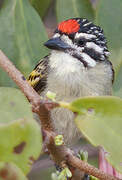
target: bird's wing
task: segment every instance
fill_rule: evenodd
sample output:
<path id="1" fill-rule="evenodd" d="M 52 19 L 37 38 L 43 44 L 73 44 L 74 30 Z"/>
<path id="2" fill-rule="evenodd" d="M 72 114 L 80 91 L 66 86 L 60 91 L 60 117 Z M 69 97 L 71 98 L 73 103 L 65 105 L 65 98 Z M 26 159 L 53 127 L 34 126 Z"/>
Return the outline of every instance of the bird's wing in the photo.
<path id="1" fill-rule="evenodd" d="M 41 59 L 34 69 L 30 74 L 28 78 L 28 81 L 31 86 L 38 92 L 41 93 L 45 88 L 47 79 L 48 69 L 48 62 L 49 56 L 44 57 L 42 60 Z"/>

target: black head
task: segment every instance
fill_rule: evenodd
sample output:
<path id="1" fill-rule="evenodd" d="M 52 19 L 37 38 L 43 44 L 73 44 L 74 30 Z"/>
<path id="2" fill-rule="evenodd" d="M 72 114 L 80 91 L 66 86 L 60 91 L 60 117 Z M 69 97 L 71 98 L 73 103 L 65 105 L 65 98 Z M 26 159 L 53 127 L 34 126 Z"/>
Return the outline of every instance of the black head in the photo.
<path id="1" fill-rule="evenodd" d="M 95 25 L 91 22 L 90 22 L 86 19 L 78 18 L 74 18 L 62 22 L 60 23 L 55 31 L 53 38 L 46 42 L 45 44 L 48 48 L 57 50 L 64 51 L 75 57 L 81 61 L 84 65 L 85 66 L 91 66 L 98 62 L 106 60 L 109 54 L 109 52 L 107 48 L 107 42 L 105 37 L 103 33 L 103 31 L 100 27 Z M 90 62 L 91 60 L 91 64 Z"/>

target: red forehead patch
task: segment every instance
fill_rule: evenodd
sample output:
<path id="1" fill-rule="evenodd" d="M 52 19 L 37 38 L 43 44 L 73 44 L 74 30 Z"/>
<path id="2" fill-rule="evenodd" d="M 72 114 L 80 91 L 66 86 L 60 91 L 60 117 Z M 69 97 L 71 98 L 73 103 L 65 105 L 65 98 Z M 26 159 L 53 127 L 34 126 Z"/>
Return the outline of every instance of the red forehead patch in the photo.
<path id="1" fill-rule="evenodd" d="M 73 33 L 78 32 L 78 31 L 80 28 L 80 26 L 76 20 L 72 19 L 69 20 L 61 22 L 58 26 L 58 30 L 62 32 L 63 33 L 69 34 Z"/>

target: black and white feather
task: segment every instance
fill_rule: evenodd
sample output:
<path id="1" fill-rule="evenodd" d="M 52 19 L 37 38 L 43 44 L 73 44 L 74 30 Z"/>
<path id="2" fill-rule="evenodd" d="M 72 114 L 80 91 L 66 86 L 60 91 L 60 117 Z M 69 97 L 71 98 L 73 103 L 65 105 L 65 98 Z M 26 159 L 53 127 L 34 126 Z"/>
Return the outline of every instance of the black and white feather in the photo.
<path id="1" fill-rule="evenodd" d="M 90 22 L 86 19 L 78 18 L 73 18 L 79 23 L 80 27 L 79 31 L 75 33 L 69 34 L 67 38 L 67 34 L 62 34 L 57 28 L 55 32 L 57 34 L 53 35 L 56 37 L 60 36 L 62 39 L 71 45 L 71 49 L 69 50 L 70 49 L 66 50 L 75 57 L 82 61 L 85 67 L 91 67 L 96 65 L 97 61 L 104 61 L 108 59 L 110 53 L 109 52 L 107 46 L 107 41 L 104 35 L 102 28 L 93 24 L 94 23 Z M 68 42 L 68 38 L 69 38 L 69 42 Z"/>
<path id="2" fill-rule="evenodd" d="M 112 65 L 108 58 L 109 52 L 107 46 L 107 42 L 102 29 L 85 19 L 75 18 L 80 25 L 79 31 L 71 34 L 62 33 L 57 28 L 54 35 L 48 42 L 52 43 L 48 48 L 52 49 L 51 53 L 40 61 L 30 75 L 28 81 L 41 96 L 45 97 L 47 92 L 50 91 L 56 93 L 57 100 L 69 102 L 74 100 L 79 97 L 88 96 L 100 96 L 111 95 L 112 91 L 112 83 L 114 75 Z M 66 109 L 60 108 L 56 108 L 51 111 L 51 118 L 53 125 L 55 129 L 58 134 L 63 134 L 65 143 L 70 144 L 74 143 L 80 137 L 80 133 L 74 123 L 74 113 Z M 65 47 L 62 46 L 63 43 Z M 57 47 L 60 46 L 60 48 Z"/>
<path id="3" fill-rule="evenodd" d="M 28 81 L 31 86 L 38 92 L 40 93 L 43 92 L 46 87 L 48 72 L 49 66 L 48 68 L 49 56 L 45 56 L 44 58 L 40 60 L 38 64 L 36 65 L 34 69 L 30 74 L 28 78 Z"/>

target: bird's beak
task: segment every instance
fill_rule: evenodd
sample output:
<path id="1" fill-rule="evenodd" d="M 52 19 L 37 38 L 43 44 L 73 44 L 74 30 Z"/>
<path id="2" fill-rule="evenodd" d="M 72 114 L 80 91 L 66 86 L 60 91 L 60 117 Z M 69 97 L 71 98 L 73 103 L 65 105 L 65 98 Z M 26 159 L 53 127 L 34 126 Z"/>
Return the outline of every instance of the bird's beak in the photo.
<path id="1" fill-rule="evenodd" d="M 72 48 L 70 47 L 71 46 L 61 40 L 58 36 L 57 38 L 53 38 L 48 40 L 48 41 L 43 44 L 50 49 L 59 50 L 64 50 Z"/>

